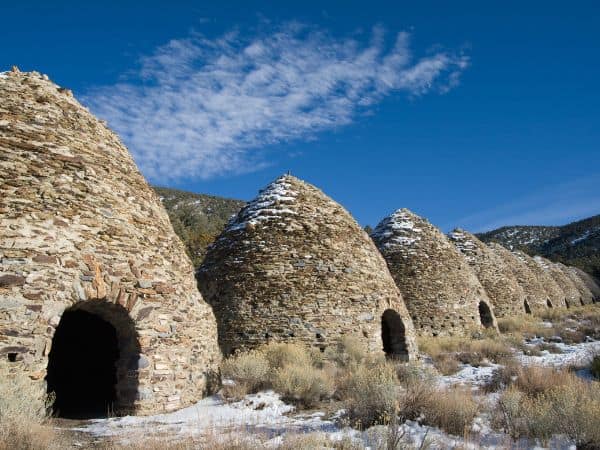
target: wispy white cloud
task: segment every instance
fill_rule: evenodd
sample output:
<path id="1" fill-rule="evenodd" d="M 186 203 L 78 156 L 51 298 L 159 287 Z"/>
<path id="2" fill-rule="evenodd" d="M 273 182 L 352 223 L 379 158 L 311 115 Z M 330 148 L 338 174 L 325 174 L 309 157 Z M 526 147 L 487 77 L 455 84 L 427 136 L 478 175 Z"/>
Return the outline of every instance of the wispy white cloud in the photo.
<path id="1" fill-rule="evenodd" d="M 417 59 L 411 53 L 408 33 L 401 32 L 388 41 L 382 28 L 376 27 L 364 41 L 357 38 L 337 38 L 322 30 L 291 23 L 248 37 L 235 30 L 212 40 L 195 33 L 184 39 L 176 39 L 158 48 L 152 55 L 142 58 L 140 67 L 134 75 L 116 85 L 99 87 L 89 92 L 84 101 L 119 133 L 131 150 L 145 175 L 153 181 L 165 181 L 178 177 L 208 178 L 228 173 L 250 171 L 264 164 L 264 151 L 269 145 L 290 140 L 314 138 L 316 133 L 350 124 L 359 112 L 363 112 L 386 96 L 398 92 L 414 97 L 430 92 L 444 93 L 458 84 L 461 72 L 468 66 L 468 57 L 440 50 Z"/>
<path id="2" fill-rule="evenodd" d="M 506 204 L 477 213 L 460 219 L 444 228 L 448 229 L 458 226 L 474 232 L 487 231 L 508 225 L 559 225 L 590 216 L 600 214 L 600 173 L 536 191 Z"/>

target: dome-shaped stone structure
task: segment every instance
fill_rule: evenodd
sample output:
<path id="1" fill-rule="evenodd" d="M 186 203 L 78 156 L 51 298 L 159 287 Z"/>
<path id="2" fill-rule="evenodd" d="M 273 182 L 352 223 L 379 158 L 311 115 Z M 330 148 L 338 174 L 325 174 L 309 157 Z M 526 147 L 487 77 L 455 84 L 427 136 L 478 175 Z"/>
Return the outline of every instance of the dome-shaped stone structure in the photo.
<path id="1" fill-rule="evenodd" d="M 484 289 L 464 257 L 446 237 L 442 232 L 427 221 L 406 209 L 400 209 L 381 221 L 372 233 L 372 237 L 385 259 L 392 275 L 402 294 L 412 318 L 417 334 L 425 336 L 452 335 L 464 335 L 485 327 L 497 327 L 492 305 Z"/>
<path id="2" fill-rule="evenodd" d="M 577 290 L 579 294 L 579 301 L 581 305 L 593 304 L 593 295 L 588 287 L 577 273 L 573 269 L 573 267 L 568 266 L 561 263 L 555 263 L 560 269 L 571 281 Z"/>
<path id="3" fill-rule="evenodd" d="M 38 73 L 22 73 L 16 70 L 0 74 L 0 267 L 0 357 L 14 372 L 25 371 L 33 380 L 46 380 L 48 390 L 56 393 L 55 414 L 84 418 L 112 411 L 143 414 L 175 409 L 198 400 L 215 384 L 220 359 L 214 315 L 197 290 L 193 268 L 161 204 L 136 167 L 133 160 L 116 135 L 78 103 L 69 92 Z"/>
<path id="4" fill-rule="evenodd" d="M 540 256 L 534 256 L 533 259 L 543 270 L 547 274 L 555 281 L 563 295 L 562 300 L 559 306 L 569 307 L 581 304 L 580 298 L 580 294 L 576 287 L 573 283 L 560 268 L 554 263 Z"/>
<path id="5" fill-rule="evenodd" d="M 506 248 L 499 244 L 493 242 L 488 244 L 489 248 L 501 258 L 505 261 L 506 266 L 511 268 L 514 275 L 521 286 L 525 295 L 524 305 L 523 306 L 526 313 L 530 313 L 537 310 L 543 310 L 547 308 L 547 292 L 535 273 L 531 271 L 526 263 Z"/>
<path id="6" fill-rule="evenodd" d="M 600 286 L 596 280 L 591 275 L 579 268 L 571 266 L 570 269 L 579 276 L 579 277 L 590 291 L 592 296 L 592 301 L 595 303 L 600 300 Z"/>
<path id="7" fill-rule="evenodd" d="M 543 289 L 546 294 L 546 298 L 545 302 L 547 307 L 566 307 L 565 299 L 565 295 L 563 291 L 548 271 L 543 268 L 530 256 L 519 250 L 514 250 L 513 254 L 527 265 L 527 266 L 538 280 Z"/>
<path id="8" fill-rule="evenodd" d="M 475 236 L 461 229 L 456 229 L 447 235 L 450 240 L 465 257 L 467 261 L 474 271 L 484 288 L 494 307 L 495 317 L 503 317 L 521 314 L 525 313 L 525 295 L 523 289 L 516 278 L 512 270 L 501 257 Z"/>
<path id="9" fill-rule="evenodd" d="M 221 235 L 208 250 L 205 260 L 197 273 L 198 282 L 204 296 L 214 309 L 219 327 L 219 342 L 224 353 L 229 354 L 241 348 L 251 348 L 270 341 L 301 342 L 324 350 L 345 335 L 358 335 L 371 351 L 382 351 L 406 359 L 416 353 L 413 326 L 399 291 L 393 281 L 383 259 L 368 236 L 346 210 L 315 187 L 292 176 L 285 175 L 272 182 L 251 202 L 233 217 Z"/>

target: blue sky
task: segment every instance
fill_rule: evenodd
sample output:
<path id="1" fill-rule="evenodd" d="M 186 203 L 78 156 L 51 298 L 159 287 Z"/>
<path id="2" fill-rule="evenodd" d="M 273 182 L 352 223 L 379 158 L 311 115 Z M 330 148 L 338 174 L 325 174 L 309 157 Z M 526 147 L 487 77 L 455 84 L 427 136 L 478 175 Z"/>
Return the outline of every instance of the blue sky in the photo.
<path id="1" fill-rule="evenodd" d="M 558 224 L 600 213 L 600 7 L 597 2 L 321 2 L 145 2 L 103 1 L 81 7 L 81 2 L 21 2 L 1 4 L 0 57 L 4 71 L 15 63 L 23 70 L 39 70 L 75 92 L 76 96 L 119 132 L 151 183 L 247 200 L 271 180 L 287 170 L 319 187 L 350 210 L 361 224 L 374 226 L 384 216 L 403 206 L 411 209 L 447 231 L 457 225 L 476 232 L 508 224 Z"/>

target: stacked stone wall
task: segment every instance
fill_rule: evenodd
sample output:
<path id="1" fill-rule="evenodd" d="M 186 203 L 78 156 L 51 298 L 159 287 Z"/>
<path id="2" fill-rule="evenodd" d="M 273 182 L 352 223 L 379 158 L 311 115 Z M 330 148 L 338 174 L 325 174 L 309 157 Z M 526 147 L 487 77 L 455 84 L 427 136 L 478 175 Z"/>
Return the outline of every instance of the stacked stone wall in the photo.
<path id="1" fill-rule="evenodd" d="M 214 315 L 197 290 L 192 266 L 157 197 L 149 187 L 126 149 L 112 132 L 74 99 L 71 92 L 56 85 L 38 73 L 14 72 L 0 74 L 0 256 L 0 355 L 13 371 L 25 371 L 33 380 L 44 381 L 54 333 L 66 309 L 81 309 L 100 316 L 113 325 L 119 336 L 119 350 L 117 390 L 118 412 L 152 413 L 175 409 L 195 402 L 216 385 L 220 359 Z"/>

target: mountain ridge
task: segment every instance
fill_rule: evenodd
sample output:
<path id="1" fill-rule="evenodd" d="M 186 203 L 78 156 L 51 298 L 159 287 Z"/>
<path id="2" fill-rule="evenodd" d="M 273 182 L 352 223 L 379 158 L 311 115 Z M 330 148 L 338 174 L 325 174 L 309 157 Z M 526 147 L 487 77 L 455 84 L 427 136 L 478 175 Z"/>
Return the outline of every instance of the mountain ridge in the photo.
<path id="1" fill-rule="evenodd" d="M 485 242 L 496 242 L 512 250 L 521 250 L 532 256 L 540 255 L 554 261 L 578 267 L 600 279 L 600 215 L 596 215 L 560 226 L 506 226 L 483 233 L 475 234 L 478 238 Z"/>

